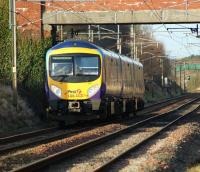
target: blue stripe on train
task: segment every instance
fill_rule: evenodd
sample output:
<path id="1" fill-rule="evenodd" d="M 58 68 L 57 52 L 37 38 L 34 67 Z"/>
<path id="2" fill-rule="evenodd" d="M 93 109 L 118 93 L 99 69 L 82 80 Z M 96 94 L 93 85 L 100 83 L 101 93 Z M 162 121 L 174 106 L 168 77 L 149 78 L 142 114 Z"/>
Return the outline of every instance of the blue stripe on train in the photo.
<path id="1" fill-rule="evenodd" d="M 86 41 L 74 40 L 70 40 L 72 41 L 66 41 L 58 44 L 51 48 L 51 50 L 55 50 L 63 48 L 74 47 L 88 48 L 95 49 L 99 49 L 99 47 L 93 44 Z"/>

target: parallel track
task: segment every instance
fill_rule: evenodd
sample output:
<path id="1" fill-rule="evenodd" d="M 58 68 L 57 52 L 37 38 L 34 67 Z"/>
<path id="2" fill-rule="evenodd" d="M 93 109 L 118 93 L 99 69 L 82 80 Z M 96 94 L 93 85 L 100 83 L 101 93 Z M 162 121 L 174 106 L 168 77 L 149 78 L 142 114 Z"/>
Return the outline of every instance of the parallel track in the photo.
<path id="1" fill-rule="evenodd" d="M 144 146 L 149 142 L 156 138 L 156 137 L 160 135 L 170 128 L 172 126 L 176 124 L 180 121 L 182 120 L 196 111 L 200 108 L 200 105 L 198 105 L 195 109 L 190 112 L 185 114 L 186 115 L 180 116 L 176 118 L 172 121 L 171 121 L 167 124 L 162 127 L 158 131 L 154 133 L 137 144 L 131 147 L 127 150 L 124 152 L 123 152 L 109 161 L 103 165 L 94 170 L 93 172 L 101 172 L 106 171 L 112 168 L 118 162 L 124 158 L 125 158 L 132 153 L 137 151 L 138 150 L 143 146 Z"/>
<path id="2" fill-rule="evenodd" d="M 78 153 L 91 149 L 103 143 L 113 139 L 133 130 L 151 122 L 151 121 L 160 119 L 181 109 L 191 104 L 196 101 L 198 100 L 196 99 L 193 100 L 184 104 L 180 106 L 175 109 L 171 110 L 166 113 L 163 113 L 159 115 L 151 117 L 142 121 L 138 122 L 118 131 L 87 142 L 71 148 L 58 153 L 54 154 L 42 159 L 27 165 L 15 170 L 12 171 L 14 172 L 37 171 L 38 171 L 43 168 L 63 159 L 68 159 L 74 156 Z M 182 116 L 171 122 L 150 137 L 149 137 L 142 142 L 137 145 L 136 148 L 131 148 L 130 150 L 138 148 L 143 144 L 150 140 L 154 138 L 162 132 L 169 128 L 172 125 L 191 113 L 193 112 L 190 112 L 189 114 Z M 102 171 L 107 168 L 123 156 L 125 154 L 121 154 L 120 156 L 113 159 L 109 162 L 103 166 L 95 170 L 98 171 Z"/>
<path id="3" fill-rule="evenodd" d="M 144 109 L 147 109 L 152 107 L 155 106 L 166 103 L 170 102 L 174 100 L 178 100 L 183 98 L 188 96 L 186 95 L 188 94 L 185 94 L 183 95 L 171 98 L 165 99 L 155 103 L 145 106 Z"/>
<path id="4" fill-rule="evenodd" d="M 148 114 L 159 109 L 165 107 L 163 106 L 168 106 L 173 104 L 183 99 L 183 98 L 187 98 L 187 95 L 182 95 L 184 96 L 179 96 L 175 98 L 168 99 L 160 102 L 149 105 L 143 108 L 145 109 L 142 110 L 137 112 L 138 116 L 139 115 L 143 114 L 142 115 Z"/>
<path id="5" fill-rule="evenodd" d="M 22 140 L 26 140 L 26 139 L 35 137 L 40 136 L 42 136 L 42 134 L 52 133 L 58 131 L 58 128 L 56 127 L 49 128 L 35 131 L 17 135 L 12 136 L 3 138 L 0 138 L 0 154 L 4 154 L 9 152 L 14 151 L 19 149 L 28 147 L 33 145 L 44 144 L 53 141 L 61 139 L 86 131 L 90 130 L 94 128 L 94 125 L 92 126 L 89 125 L 88 127 L 84 127 L 80 129 L 73 129 L 64 133 L 48 137 L 43 137 L 39 139 L 36 139 L 32 141 L 26 142 L 21 143 L 23 144 L 14 144 L 10 146 L 9 145 L 4 146 L 5 144 L 13 142 L 18 142 Z M 180 97 L 169 99 L 165 101 L 160 102 L 147 107 L 146 108 L 145 110 L 148 110 L 142 114 L 147 114 L 152 112 L 164 106 L 169 106 L 169 105 L 174 103 L 180 101 L 180 98 L 184 98 L 186 96 L 180 96 Z M 95 125 L 96 127 L 106 125 L 110 123 L 111 122 L 100 122 Z M 133 121 L 127 124 L 130 125 L 130 123 L 133 123 Z M 171 103 L 170 100 L 173 100 Z M 142 113 L 142 111 L 139 112 Z"/>
<path id="6" fill-rule="evenodd" d="M 18 134 L 12 136 L 8 136 L 6 137 L 0 138 L 0 145 L 9 143 L 14 142 L 15 142 L 26 139 L 31 138 L 35 136 L 41 135 L 44 134 L 53 132 L 59 129 L 57 128 L 59 127 L 50 127 L 48 128 L 37 130 L 30 132 Z"/>
<path id="7" fill-rule="evenodd" d="M 38 139 L 36 139 L 33 141 L 21 144 L 16 144 L 16 145 L 14 144 L 13 146 L 7 147 L 3 145 L 3 148 L 1 148 L 2 145 L 0 144 L 0 154 L 4 154 L 12 151 L 15 151 L 21 148 L 24 148 L 35 145 L 43 144 L 53 141 L 61 139 L 75 135 L 85 131 L 92 130 L 94 127 L 95 126 L 88 126 L 90 127 L 85 127 L 78 129 L 70 129 L 70 131 L 66 130 L 65 132 L 60 134 L 55 134 L 57 135 L 47 137 L 47 138 L 42 136 L 42 138 Z M 108 124 L 108 122 L 105 123 L 97 124 L 95 127 L 97 127 L 99 126 Z M 58 128 L 54 128 L 58 130 L 51 131 L 54 132 L 59 131 Z M 38 135 L 35 135 L 31 137 L 37 136 Z M 46 134 L 48 133 L 44 133 L 42 134 Z M 21 141 L 20 138 L 19 141 Z M 35 131 L 34 134 L 36 133 Z M 50 131 L 49 133 L 51 133 Z"/>

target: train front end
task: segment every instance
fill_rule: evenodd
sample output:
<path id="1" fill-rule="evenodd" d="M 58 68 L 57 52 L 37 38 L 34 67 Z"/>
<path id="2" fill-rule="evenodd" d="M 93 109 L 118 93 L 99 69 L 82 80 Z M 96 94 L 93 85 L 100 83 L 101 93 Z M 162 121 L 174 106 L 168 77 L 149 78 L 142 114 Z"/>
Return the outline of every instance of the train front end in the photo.
<path id="1" fill-rule="evenodd" d="M 46 92 L 48 99 L 49 106 L 48 110 L 56 114 L 63 115 L 67 115 L 76 113 L 83 114 L 89 114 L 94 111 L 99 109 L 100 104 L 102 76 L 102 71 L 101 67 L 102 59 L 101 55 L 98 50 L 93 47 L 87 47 L 87 44 L 81 43 L 81 47 L 77 42 L 70 42 L 66 43 L 63 43 L 48 51 L 46 59 L 46 71 L 47 77 L 46 88 Z"/>

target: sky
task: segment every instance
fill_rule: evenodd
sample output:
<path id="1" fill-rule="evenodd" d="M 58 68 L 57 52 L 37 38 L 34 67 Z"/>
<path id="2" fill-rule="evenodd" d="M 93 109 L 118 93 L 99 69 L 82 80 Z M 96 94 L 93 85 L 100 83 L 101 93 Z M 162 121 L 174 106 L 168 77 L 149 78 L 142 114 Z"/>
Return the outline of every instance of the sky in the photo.
<path id="1" fill-rule="evenodd" d="M 165 48 L 166 54 L 169 55 L 170 58 L 180 58 L 187 57 L 191 55 L 199 55 L 200 53 L 200 38 L 196 38 L 197 34 L 196 33 L 192 33 L 190 29 L 187 28 L 196 28 L 197 26 L 197 24 L 166 24 L 164 25 L 151 25 L 153 34 L 156 39 L 157 40 L 163 43 Z M 179 28 L 177 29 L 168 29 L 168 31 L 167 32 L 167 28 Z"/>

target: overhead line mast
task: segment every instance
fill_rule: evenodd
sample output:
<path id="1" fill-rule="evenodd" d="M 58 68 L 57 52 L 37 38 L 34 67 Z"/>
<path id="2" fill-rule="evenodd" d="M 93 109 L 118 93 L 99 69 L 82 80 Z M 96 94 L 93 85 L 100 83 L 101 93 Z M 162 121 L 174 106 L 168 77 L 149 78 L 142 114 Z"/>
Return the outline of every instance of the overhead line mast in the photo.
<path id="1" fill-rule="evenodd" d="M 12 58 L 13 56 L 12 61 L 12 79 L 13 95 L 13 103 L 16 108 L 17 108 L 18 103 L 17 88 L 17 32 L 16 15 L 16 4 L 15 0 L 10 0 L 10 4 L 9 8 L 10 6 L 9 12 L 10 10 L 10 27 L 12 31 Z"/>

